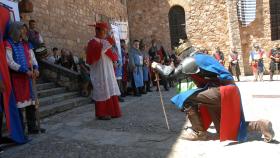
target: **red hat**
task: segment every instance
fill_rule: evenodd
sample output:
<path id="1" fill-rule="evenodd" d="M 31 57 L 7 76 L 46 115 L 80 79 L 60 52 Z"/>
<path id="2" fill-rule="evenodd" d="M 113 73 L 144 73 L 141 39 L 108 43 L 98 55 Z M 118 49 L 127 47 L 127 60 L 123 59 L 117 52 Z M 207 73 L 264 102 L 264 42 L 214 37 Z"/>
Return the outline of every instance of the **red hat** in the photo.
<path id="1" fill-rule="evenodd" d="M 108 29 L 108 24 L 104 22 L 100 22 L 98 23 L 97 23 L 93 25 L 88 25 L 91 26 L 92 26 L 96 28 L 103 29 Z"/>

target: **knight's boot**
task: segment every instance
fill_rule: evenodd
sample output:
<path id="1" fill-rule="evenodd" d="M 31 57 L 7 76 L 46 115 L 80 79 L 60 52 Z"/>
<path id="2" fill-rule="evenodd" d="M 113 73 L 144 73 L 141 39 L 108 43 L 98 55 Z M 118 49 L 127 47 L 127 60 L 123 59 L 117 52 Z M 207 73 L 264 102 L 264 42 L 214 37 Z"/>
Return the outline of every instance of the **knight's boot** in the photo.
<path id="1" fill-rule="evenodd" d="M 183 132 L 181 137 L 184 139 L 192 141 L 205 140 L 209 139 L 208 138 L 207 136 L 207 132 L 204 130 L 202 122 L 199 114 L 198 111 L 192 108 L 187 112 L 187 116 L 190 121 L 192 125 L 192 127 L 190 128 L 188 128 Z"/>
<path id="2" fill-rule="evenodd" d="M 249 121 L 248 128 L 249 133 L 250 131 L 254 131 L 261 132 L 264 137 L 264 141 L 267 142 L 271 142 L 273 139 L 274 135 L 274 131 L 272 127 L 272 123 L 270 121 L 266 120 L 260 120 L 256 121 L 252 121 L 250 123 Z"/>

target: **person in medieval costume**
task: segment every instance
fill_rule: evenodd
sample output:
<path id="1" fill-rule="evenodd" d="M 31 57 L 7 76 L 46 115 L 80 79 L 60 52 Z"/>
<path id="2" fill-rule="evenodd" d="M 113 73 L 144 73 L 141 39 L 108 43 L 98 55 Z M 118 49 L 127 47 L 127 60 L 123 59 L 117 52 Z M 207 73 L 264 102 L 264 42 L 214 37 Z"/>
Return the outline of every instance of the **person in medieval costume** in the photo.
<path id="1" fill-rule="evenodd" d="M 219 47 L 214 48 L 216 49 L 213 55 L 213 57 L 223 65 L 225 64 L 225 61 L 224 54 L 220 49 Z"/>
<path id="2" fill-rule="evenodd" d="M 169 55 L 165 50 L 162 45 L 160 45 L 158 41 L 155 39 L 154 39 L 150 42 L 153 42 L 150 44 L 152 44 L 151 48 L 149 50 L 149 54 L 150 56 L 152 61 L 154 61 L 157 56 L 159 56 L 160 60 L 160 62 L 164 63 L 165 61 L 169 60 Z"/>
<path id="3" fill-rule="evenodd" d="M 254 44 L 253 46 L 253 50 L 248 54 L 250 54 L 249 59 L 249 64 L 251 65 L 253 73 L 255 78 L 254 77 L 254 81 L 257 81 L 259 77 L 260 82 L 261 81 L 263 81 L 264 66 L 264 62 L 263 59 L 265 55 L 265 53 L 263 49 L 262 50 L 258 44 Z"/>
<path id="4" fill-rule="evenodd" d="M 28 39 L 31 44 L 32 44 L 33 48 L 32 48 L 34 51 L 36 56 L 42 58 L 46 57 L 48 55 L 47 53 L 47 49 L 45 45 L 42 37 L 39 31 L 37 30 L 36 25 L 36 21 L 32 19 L 30 20 L 29 21 Z"/>
<path id="5" fill-rule="evenodd" d="M 144 93 L 149 92 L 151 92 L 150 85 L 151 78 L 150 75 L 150 57 L 147 51 L 146 50 L 147 47 L 143 40 L 142 41 L 141 39 L 139 48 L 143 56 L 143 77 L 144 85 L 143 89 L 144 89 L 143 91 Z"/>
<path id="6" fill-rule="evenodd" d="M 144 63 L 143 56 L 140 50 L 139 51 L 139 46 L 140 42 L 138 40 L 134 40 L 133 43 L 131 50 L 130 48 L 129 57 L 129 66 L 132 76 L 131 74 L 132 79 L 131 84 L 134 91 L 135 96 L 141 96 L 143 85 L 144 87 L 143 74 L 143 65 Z"/>
<path id="7" fill-rule="evenodd" d="M 113 64 L 113 62 L 116 62 L 118 58 L 117 54 L 112 52 L 112 46 L 106 38 L 108 31 L 108 24 L 101 22 L 94 25 L 89 25 L 95 27 L 96 35 L 93 39 L 89 41 L 86 52 L 87 54 L 86 61 L 90 66 L 90 73 L 91 81 L 93 86 L 92 99 L 95 100 L 95 114 L 97 119 L 104 120 L 109 120 L 112 118 L 116 118 L 121 117 L 121 111 L 118 98 L 120 92 L 115 75 Z"/>
<path id="8" fill-rule="evenodd" d="M 188 40 L 177 49 L 177 54 L 183 59 L 179 66 L 175 68 L 174 66 L 165 66 L 157 62 L 152 63 L 152 67 L 158 72 L 170 79 L 176 78 L 187 77 L 194 81 L 197 87 L 196 89 L 192 89 L 177 95 L 170 100 L 180 109 L 183 109 L 187 114 L 187 116 L 193 126 L 184 131 L 182 137 L 188 140 L 206 140 L 211 139 L 207 131 L 212 121 L 217 132 L 217 137 L 222 141 L 228 140 L 239 141 L 245 141 L 247 137 L 247 131 L 257 131 L 263 133 L 265 142 L 271 142 L 274 136 L 274 132 L 272 128 L 272 123 L 267 120 L 263 120 L 246 122 L 244 117 L 239 89 L 235 84 L 232 75 L 216 60 L 210 56 L 197 51 L 192 47 L 190 42 Z"/>
<path id="9" fill-rule="evenodd" d="M 234 76 L 236 76 L 238 82 L 239 80 L 240 82 L 240 77 L 239 79 L 240 74 L 241 74 L 239 65 L 240 57 L 240 56 L 237 51 L 235 47 L 231 49 L 231 51 L 228 56 L 229 65 L 229 69 L 228 67 L 230 73 Z"/>
<path id="10" fill-rule="evenodd" d="M 38 64 L 35 57 L 33 52 L 32 47 L 28 42 L 27 33 L 27 27 L 24 23 L 20 22 L 15 22 L 11 24 L 9 31 L 9 38 L 5 41 L 6 55 L 7 60 L 11 73 L 11 79 L 16 99 L 17 107 L 22 110 L 25 108 L 27 122 L 28 130 L 29 134 L 38 134 L 40 131 L 45 133 L 45 129 L 38 129 L 36 122 L 36 116 L 35 114 L 36 110 L 35 103 L 35 99 L 32 90 L 32 77 L 39 77 Z M 32 69 L 33 66 L 34 72 L 33 74 Z"/>
<path id="11" fill-rule="evenodd" d="M 123 92 L 122 97 L 125 97 L 127 95 L 127 91 L 128 77 L 129 72 L 128 69 L 129 57 L 128 55 L 126 43 L 124 39 L 121 39 L 120 44 L 121 42 L 121 46 L 122 60 L 123 64 L 122 77 L 122 82 L 124 94 Z"/>
<path id="12" fill-rule="evenodd" d="M 7 37 L 8 30 L 10 21 L 10 15 L 9 8 L 0 2 L 0 144 L 10 143 L 10 140 L 19 144 L 23 144 L 27 142 L 27 139 L 24 133 L 24 130 L 22 124 L 22 120 L 20 117 L 20 113 L 16 105 L 16 102 L 12 87 L 10 80 L 10 75 L 6 58 L 6 53 L 4 45 L 4 38 Z M 2 130 L 3 116 L 5 116 L 6 120 L 6 124 L 9 135 L 9 138 L 2 137 Z M 0 151 L 1 153 L 2 149 L 0 146 Z"/>
<path id="13" fill-rule="evenodd" d="M 270 54 L 270 56 L 269 54 L 271 60 L 269 69 L 270 71 L 270 78 L 271 82 L 273 80 L 273 76 L 274 72 L 277 72 L 279 75 L 280 65 L 280 44 L 276 44 L 272 50 L 271 48 Z"/>
<path id="14" fill-rule="evenodd" d="M 154 39 L 151 41 L 152 45 L 150 49 L 149 50 L 149 54 L 152 62 L 153 61 L 158 62 L 163 64 L 169 61 L 169 55 L 165 50 L 163 46 L 159 44 L 159 42 L 155 39 Z M 160 83 L 163 85 L 165 90 L 167 91 L 169 90 L 168 86 L 168 82 L 163 78 L 159 76 Z M 153 85 L 156 85 L 156 78 L 155 73 L 152 72 L 151 74 L 152 82 L 153 80 Z M 158 89 L 160 87 L 157 87 L 157 91 Z"/>
<path id="15" fill-rule="evenodd" d="M 132 84 L 131 82 L 133 89 L 134 87 L 135 96 L 141 96 L 143 85 L 144 87 L 143 76 L 143 56 L 139 49 L 139 44 L 141 43 L 137 40 L 134 40 L 133 42 L 133 46 L 130 50 L 129 57 L 129 66 L 132 73 Z"/>

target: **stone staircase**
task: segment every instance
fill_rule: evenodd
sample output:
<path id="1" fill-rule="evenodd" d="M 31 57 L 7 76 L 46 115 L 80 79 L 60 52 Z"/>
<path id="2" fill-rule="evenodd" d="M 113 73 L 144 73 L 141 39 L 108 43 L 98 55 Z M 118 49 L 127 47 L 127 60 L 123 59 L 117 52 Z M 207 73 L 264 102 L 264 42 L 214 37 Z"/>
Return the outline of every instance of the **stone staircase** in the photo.
<path id="1" fill-rule="evenodd" d="M 68 110 L 81 106 L 86 105 L 90 103 L 90 99 L 86 97 L 80 97 L 78 91 L 74 91 L 70 92 L 65 89 L 67 88 L 57 86 L 55 83 L 51 82 L 47 82 L 39 81 L 37 84 L 37 88 L 40 105 L 40 117 L 43 118 Z"/>

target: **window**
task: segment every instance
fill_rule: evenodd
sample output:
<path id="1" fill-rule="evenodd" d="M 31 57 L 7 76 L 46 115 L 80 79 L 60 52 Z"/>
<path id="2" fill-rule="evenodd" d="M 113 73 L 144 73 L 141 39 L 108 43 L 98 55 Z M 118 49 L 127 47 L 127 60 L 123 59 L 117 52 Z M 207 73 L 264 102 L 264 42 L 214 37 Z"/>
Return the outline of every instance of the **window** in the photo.
<path id="1" fill-rule="evenodd" d="M 240 20 L 243 27 L 246 27 L 252 22 L 256 19 L 256 0 L 239 0 L 237 4 L 237 8 L 239 20 Z"/>
<path id="2" fill-rule="evenodd" d="M 271 39 L 274 40 L 280 40 L 280 1 L 278 0 L 270 0 L 270 8 L 271 24 Z"/>
<path id="3" fill-rule="evenodd" d="M 171 45 L 172 47 L 180 45 L 179 44 L 179 40 L 181 39 L 185 39 L 187 38 L 186 31 L 186 26 L 185 13 L 184 9 L 180 6 L 174 6 L 170 9 L 169 14 L 169 25 L 170 31 Z"/>

